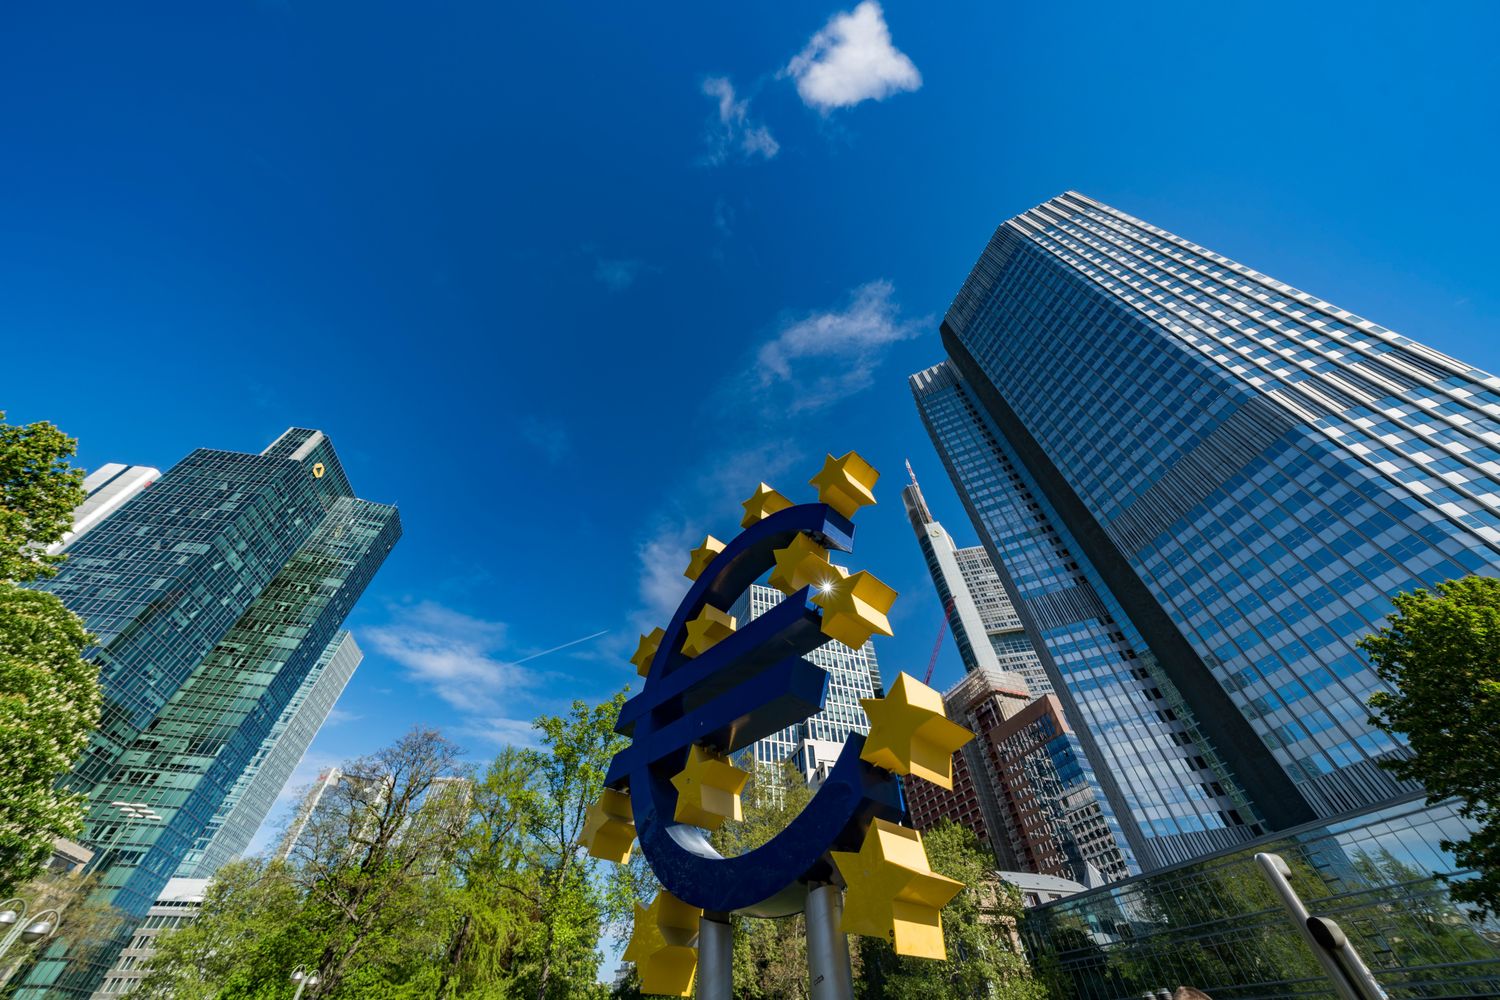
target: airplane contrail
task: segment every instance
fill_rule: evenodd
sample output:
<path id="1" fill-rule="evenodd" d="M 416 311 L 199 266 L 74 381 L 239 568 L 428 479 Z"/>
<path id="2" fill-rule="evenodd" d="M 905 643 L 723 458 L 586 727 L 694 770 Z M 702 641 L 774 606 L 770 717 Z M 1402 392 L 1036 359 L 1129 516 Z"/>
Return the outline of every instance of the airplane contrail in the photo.
<path id="1" fill-rule="evenodd" d="M 576 639 L 537 653 L 528 656 L 512 662 L 512 665 L 518 665 L 535 659 L 590 640 L 606 634 L 609 630 L 602 630 L 591 635 Z"/>

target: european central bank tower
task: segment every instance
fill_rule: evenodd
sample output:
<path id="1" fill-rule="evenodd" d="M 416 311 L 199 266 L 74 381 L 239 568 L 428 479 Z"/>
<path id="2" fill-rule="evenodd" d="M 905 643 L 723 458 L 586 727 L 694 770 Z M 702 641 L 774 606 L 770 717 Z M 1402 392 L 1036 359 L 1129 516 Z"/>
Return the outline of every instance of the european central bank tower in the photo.
<path id="1" fill-rule="evenodd" d="M 125 918 L 125 939 L 214 822 L 248 771 L 310 676 L 344 644 L 338 628 L 397 541 L 402 530 L 396 508 L 356 498 L 330 441 L 321 431 L 293 428 L 257 455 L 199 448 L 71 545 L 59 574 L 42 584 L 84 619 L 96 642 L 85 655 L 98 663 L 105 701 L 100 725 L 66 785 L 88 798 L 83 840 L 97 853 L 91 869 L 103 879 L 91 901 L 112 904 Z M 118 950 L 105 942 L 86 942 L 81 950 L 59 941 L 25 972 L 17 998 L 88 996 Z"/>
<path id="2" fill-rule="evenodd" d="M 1071 191 L 1003 223 L 994 235 L 941 323 L 948 360 L 910 378 L 921 416 L 1114 806 L 1132 848 L 1148 871 L 1303 823 L 1375 810 L 1422 794 L 1378 766 L 1405 747 L 1368 725 L 1368 698 L 1384 686 L 1355 643 L 1384 624 L 1394 593 L 1474 573 L 1500 572 L 1500 390 L 1497 378 L 1141 220 Z"/>

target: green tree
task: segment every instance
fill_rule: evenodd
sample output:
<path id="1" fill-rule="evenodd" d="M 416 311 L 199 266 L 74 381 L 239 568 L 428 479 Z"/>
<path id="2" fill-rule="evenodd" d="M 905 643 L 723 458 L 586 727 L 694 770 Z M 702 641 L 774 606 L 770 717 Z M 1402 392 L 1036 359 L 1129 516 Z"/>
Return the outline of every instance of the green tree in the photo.
<path id="1" fill-rule="evenodd" d="M 66 460 L 75 454 L 77 443 L 48 422 L 40 422 L 22 426 L 4 424 L 4 412 L 0 410 L 0 581 L 25 582 L 52 575 L 64 557 L 45 555 L 45 546 L 60 540 L 71 527 L 73 510 L 84 501 L 83 471 L 69 466 Z"/>
<path id="2" fill-rule="evenodd" d="M 603 995 L 597 981 L 599 940 L 603 934 L 609 884 L 580 845 L 587 808 L 599 797 L 610 760 L 626 742 L 613 731 L 624 696 L 624 692 L 594 707 L 577 700 L 566 716 L 543 716 L 535 722 L 541 736 L 540 748 L 508 748 L 495 759 L 475 784 L 473 818 L 460 851 L 459 916 L 450 946 L 440 996 L 478 998 L 523 997 L 550 1000 Z"/>
<path id="3" fill-rule="evenodd" d="M 434 964 L 446 941 L 451 909 L 446 898 L 453 886 L 455 851 L 467 822 L 468 783 L 454 777 L 462 751 L 435 730 L 414 729 L 390 746 L 344 766 L 342 780 L 328 790 L 293 846 L 290 858 L 307 898 L 304 920 L 325 932 L 316 964 L 322 997 L 339 996 L 347 976 L 391 990 L 427 959 Z"/>
<path id="4" fill-rule="evenodd" d="M 1472 576 L 1393 597 L 1396 609 L 1385 626 L 1359 644 L 1372 658 L 1379 676 L 1396 690 L 1373 695 L 1371 724 L 1408 742 L 1411 755 L 1384 764 L 1399 777 L 1420 782 L 1427 790 L 1429 803 L 1455 797 L 1460 814 L 1476 822 L 1479 831 L 1465 840 L 1442 842 L 1443 849 L 1452 851 L 1459 867 L 1475 869 L 1475 876 L 1451 882 L 1451 897 L 1472 906 L 1480 915 L 1500 914 L 1500 578 Z"/>
<path id="5" fill-rule="evenodd" d="M 108 941 L 121 927 L 121 918 L 118 910 L 91 897 L 100 884 L 99 873 L 82 874 L 71 871 L 46 871 L 16 889 L 15 894 L 28 902 L 30 913 L 38 915 L 49 909 L 59 912 L 58 929 L 55 936 L 29 945 L 19 940 L 15 941 L 0 963 L 0 996 L 8 995 L 6 985 L 14 985 L 14 973 L 35 959 L 37 955 L 51 948 L 60 937 L 70 942 Z"/>
<path id="6" fill-rule="evenodd" d="M 546 920 L 534 997 L 540 1000 L 567 994 L 548 990 L 552 974 L 562 974 L 569 984 L 592 987 L 597 974 L 597 951 L 602 913 L 600 895 L 594 876 L 597 865 L 580 847 L 588 808 L 600 797 L 606 772 L 614 756 L 628 743 L 613 730 L 627 694 L 623 690 L 608 701 L 592 707 L 581 701 L 575 701 L 568 716 L 543 716 L 536 721 L 545 749 L 538 774 L 537 796 L 538 812 L 533 844 L 540 866 L 540 895 Z"/>
<path id="7" fill-rule="evenodd" d="M 922 834 L 932 870 L 963 882 L 966 887 L 943 911 L 942 918 L 947 960 L 935 961 L 897 956 L 887 941 L 862 937 L 858 943 L 862 961 L 861 994 L 867 1000 L 966 1000 L 973 997 L 987 997 L 993 1000 L 1042 1000 L 1047 994 L 1033 977 L 1015 942 L 1014 929 L 1023 909 L 1018 891 L 995 876 L 992 856 L 969 829 L 947 821 Z"/>
<path id="8" fill-rule="evenodd" d="M 459 750 L 435 731 L 413 730 L 391 746 L 343 766 L 344 779 L 327 790 L 297 837 L 288 863 L 252 861 L 225 866 L 210 885 L 202 912 L 194 923 L 163 936 L 140 995 L 185 1000 L 285 1000 L 293 991 L 287 975 L 299 964 L 318 971 L 318 1000 L 428 1000 L 437 995 L 455 920 L 456 847 L 469 821 L 471 783 L 456 771 Z"/>
<path id="9" fill-rule="evenodd" d="M 53 595 L 0 583 L 0 769 L 5 791 L 0 797 L 0 897 L 37 874 L 50 854 L 54 838 L 76 836 L 82 827 L 83 797 L 57 788 L 57 783 L 82 753 L 99 717 L 101 702 L 97 666 L 80 656 L 91 640 L 81 621 Z"/>
<path id="10" fill-rule="evenodd" d="M 13 584 L 51 575 L 63 557 L 45 555 L 44 546 L 60 540 L 71 525 L 72 511 L 83 501 L 82 472 L 66 463 L 77 443 L 47 422 L 12 427 L 0 411 L 0 771 L 6 790 L 0 798 L 0 895 L 38 874 L 56 836 L 76 836 L 82 825 L 82 799 L 55 789 L 56 781 L 72 766 L 97 722 L 100 704 L 96 667 L 80 657 L 90 640 L 81 621 L 54 596 L 20 589 Z"/>
<path id="11" fill-rule="evenodd" d="M 225 988 L 243 988 L 248 983 L 280 983 L 311 949 L 306 946 L 309 932 L 301 928 L 304 897 L 291 869 L 284 864 L 252 860 L 234 862 L 221 868 L 208 888 L 197 920 L 159 935 L 157 949 L 146 964 L 147 974 L 133 996 L 146 1000 L 215 1000 Z"/>

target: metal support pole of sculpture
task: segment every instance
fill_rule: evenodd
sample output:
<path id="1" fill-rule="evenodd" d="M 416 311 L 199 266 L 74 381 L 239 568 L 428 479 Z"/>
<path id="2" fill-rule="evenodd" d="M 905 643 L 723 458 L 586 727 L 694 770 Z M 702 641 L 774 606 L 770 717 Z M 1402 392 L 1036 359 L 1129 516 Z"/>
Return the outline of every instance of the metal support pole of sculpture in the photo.
<path id="1" fill-rule="evenodd" d="M 852 975 L 847 937 L 840 929 L 843 907 L 842 891 L 836 886 L 826 884 L 809 887 L 805 912 L 811 1000 L 853 1000 Z"/>
<path id="2" fill-rule="evenodd" d="M 733 928 L 730 923 L 710 918 L 706 913 L 700 920 L 698 940 L 698 965 L 696 981 L 696 1000 L 732 1000 L 733 988 Z"/>
<path id="3" fill-rule="evenodd" d="M 1326 918 L 1312 917 L 1298 894 L 1288 881 L 1291 870 L 1283 858 L 1276 854 L 1258 853 L 1255 858 L 1263 873 L 1277 893 L 1297 930 L 1324 970 L 1341 1000 L 1387 1000 L 1387 996 L 1337 924 Z"/>

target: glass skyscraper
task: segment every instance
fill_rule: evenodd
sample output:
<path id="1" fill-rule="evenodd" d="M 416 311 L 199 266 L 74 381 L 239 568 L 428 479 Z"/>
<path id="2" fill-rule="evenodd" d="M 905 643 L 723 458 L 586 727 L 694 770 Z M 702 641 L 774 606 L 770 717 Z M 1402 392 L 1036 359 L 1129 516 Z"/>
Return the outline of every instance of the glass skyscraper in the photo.
<path id="1" fill-rule="evenodd" d="M 828 697 L 823 709 L 803 722 L 756 742 L 752 747 L 754 758 L 759 764 L 779 764 L 804 750 L 803 759 L 795 761 L 803 773 L 813 777 L 820 764 L 830 764 L 833 757 L 819 751 L 826 750 L 834 754 L 851 733 L 868 734 L 869 722 L 859 700 L 883 696 L 884 691 L 872 642 L 868 640 L 859 650 L 852 649 L 836 641 L 830 641 L 804 657 L 829 673 Z M 741 624 L 758 617 L 786 599 L 780 591 L 762 584 L 753 584 L 728 612 Z"/>
<path id="2" fill-rule="evenodd" d="M 270 812 L 283 788 L 328 716 L 364 656 L 350 632 L 341 630 L 326 648 L 276 722 L 202 834 L 178 868 L 177 878 L 210 878 L 220 867 L 243 854 Z"/>
<path id="3" fill-rule="evenodd" d="M 1040 639 L 1042 660 L 1144 863 L 1165 866 L 1255 835 L 1402 800 L 1418 793 L 1377 766 L 1404 748 L 1367 724 L 1367 699 L 1383 686 L 1354 644 L 1382 623 L 1394 592 L 1500 566 L 1500 380 L 1211 251 L 1073 192 L 1009 220 L 998 229 L 942 322 L 948 361 L 911 378 L 920 412 L 1029 632 Z"/>
<path id="4" fill-rule="evenodd" d="M 908 462 L 911 483 L 902 490 L 903 503 L 944 609 L 948 626 L 966 671 L 987 670 L 1011 673 L 1033 697 L 1052 693 L 1052 686 L 989 557 L 982 546 L 958 548 L 952 538 L 932 515 Z"/>
<path id="5" fill-rule="evenodd" d="M 1036 650 L 988 553 L 982 546 L 960 548 L 932 515 L 909 463 L 910 483 L 902 490 L 903 501 L 967 674 L 943 696 L 948 714 L 978 735 L 954 756 L 966 758 L 962 770 L 979 810 L 971 826 L 990 844 L 1003 867 L 1068 877 L 1088 886 L 1120 878 L 1139 870 L 1083 746 L 1063 715 Z M 954 813 L 955 797 L 911 778 L 907 784 L 911 815 L 920 828 L 940 814 Z M 956 768 L 954 793 L 960 792 Z"/>
<path id="6" fill-rule="evenodd" d="M 143 917 L 215 816 L 337 634 L 337 629 L 401 535 L 396 508 L 357 499 L 328 438 L 319 431 L 293 428 L 258 455 L 198 449 L 69 547 L 69 559 L 55 578 L 41 583 L 82 617 L 98 639 L 86 654 L 100 664 L 105 703 L 99 728 L 66 784 L 88 797 L 84 841 L 97 852 L 91 867 L 103 876 L 93 901 L 112 904 L 129 921 Z M 68 963 L 60 942 L 29 969 L 17 997 L 87 995 L 114 954 Z M 133 818 L 119 804 L 139 804 L 151 813 Z"/>

